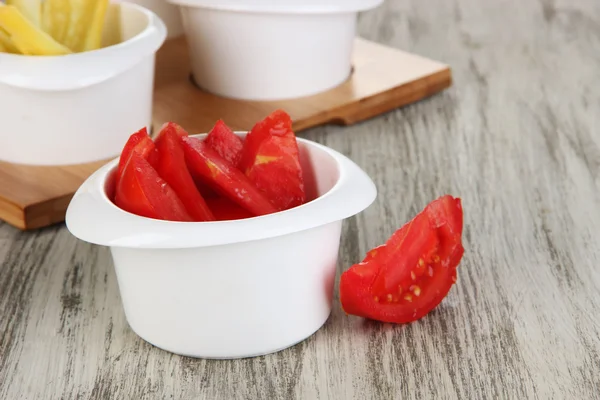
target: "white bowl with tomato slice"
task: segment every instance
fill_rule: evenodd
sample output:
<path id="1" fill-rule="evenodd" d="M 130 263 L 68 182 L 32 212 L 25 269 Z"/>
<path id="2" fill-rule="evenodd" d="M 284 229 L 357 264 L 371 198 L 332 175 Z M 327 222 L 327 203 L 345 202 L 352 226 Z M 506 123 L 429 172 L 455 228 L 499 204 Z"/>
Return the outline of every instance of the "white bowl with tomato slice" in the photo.
<path id="1" fill-rule="evenodd" d="M 162 349 L 187 356 L 209 358 L 238 358 L 266 354 L 286 348 L 308 338 L 325 323 L 331 311 L 337 258 L 343 220 L 366 209 L 376 198 L 376 189 L 371 179 L 351 160 L 328 147 L 294 136 L 289 115 L 277 110 L 259 123 L 248 133 L 234 133 L 220 120 L 207 135 L 190 136 L 175 123 L 165 124 L 153 141 L 143 129 L 131 136 L 120 157 L 99 169 L 80 187 L 69 205 L 66 218 L 67 227 L 77 237 L 88 242 L 110 247 L 126 316 L 130 326 L 140 337 Z"/>
<path id="2" fill-rule="evenodd" d="M 16 7 L 0 5 L 0 42 L 9 44 L 8 52 L 0 52 L 0 119 L 2 126 L 0 137 L 0 161 L 32 165 L 60 165 L 77 164 L 109 159 L 118 155 L 123 143 L 132 131 L 151 124 L 154 77 L 155 53 L 165 40 L 166 30 L 164 23 L 152 12 L 138 5 L 124 2 L 116 4 L 105 4 L 106 9 L 100 7 L 104 14 L 88 24 L 85 20 L 81 26 L 67 26 L 61 13 L 55 25 L 44 29 L 79 33 L 89 28 L 89 35 L 82 38 L 74 34 L 63 38 L 63 45 L 22 15 Z M 104 3 L 98 2 L 72 2 L 73 14 L 80 15 L 84 12 L 74 7 Z M 5 28 L 11 31 L 2 37 Z"/>
<path id="3" fill-rule="evenodd" d="M 192 73 L 197 86 L 220 96 L 246 100 L 280 100 L 313 95 L 336 87 L 348 79 L 351 73 L 351 59 L 358 13 L 379 6 L 384 0 L 173 0 L 169 1 L 180 6 L 184 27 L 190 51 Z"/>

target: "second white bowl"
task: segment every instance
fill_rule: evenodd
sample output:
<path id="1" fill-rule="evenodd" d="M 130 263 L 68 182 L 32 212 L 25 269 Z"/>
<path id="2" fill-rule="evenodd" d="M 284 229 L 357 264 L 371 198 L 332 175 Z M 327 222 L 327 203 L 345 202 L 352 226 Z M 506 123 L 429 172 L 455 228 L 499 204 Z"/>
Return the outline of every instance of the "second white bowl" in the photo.
<path id="1" fill-rule="evenodd" d="M 384 0 L 307 0 L 268 1 L 262 0 L 169 0 L 179 5 L 188 42 L 194 79 L 201 88 L 221 96 L 249 100 L 278 100 L 307 96 L 328 90 L 344 82 L 351 74 L 351 58 L 358 12 L 378 6 Z"/>

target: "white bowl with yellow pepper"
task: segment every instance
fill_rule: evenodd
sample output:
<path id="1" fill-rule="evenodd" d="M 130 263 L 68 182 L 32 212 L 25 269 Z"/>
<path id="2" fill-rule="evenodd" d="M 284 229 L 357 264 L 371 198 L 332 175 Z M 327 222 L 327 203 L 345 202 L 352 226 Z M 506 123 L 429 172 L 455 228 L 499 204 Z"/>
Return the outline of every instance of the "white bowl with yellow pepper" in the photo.
<path id="1" fill-rule="evenodd" d="M 110 3 L 106 0 L 7 0 L 7 4 L 0 3 L 0 119 L 2 126 L 0 133 L 0 161 L 32 165 L 62 165 L 83 163 L 106 159 L 116 156 L 130 133 L 151 124 L 155 54 L 166 38 L 166 26 L 153 12 L 138 5 L 129 3 Z"/>

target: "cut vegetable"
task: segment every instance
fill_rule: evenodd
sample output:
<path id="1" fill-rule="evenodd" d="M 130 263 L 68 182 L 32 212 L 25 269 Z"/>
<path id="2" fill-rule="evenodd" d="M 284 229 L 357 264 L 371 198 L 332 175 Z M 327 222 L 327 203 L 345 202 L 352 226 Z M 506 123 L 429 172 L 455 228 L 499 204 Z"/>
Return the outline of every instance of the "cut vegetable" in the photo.
<path id="1" fill-rule="evenodd" d="M 222 120 L 218 120 L 207 136 L 205 140 L 208 145 L 224 159 L 233 165 L 237 165 L 241 156 L 243 145 L 243 141 L 236 135 L 233 132 Z"/>
<path id="2" fill-rule="evenodd" d="M 295 135 L 292 129 L 292 122 L 290 116 L 282 110 L 277 110 L 255 125 L 245 139 L 239 167 L 254 184 L 258 189 L 265 193 L 267 197 L 278 210 L 285 210 L 303 204 L 306 199 L 302 171 L 299 159 L 298 147 Z"/>
<path id="3" fill-rule="evenodd" d="M 447 195 L 432 202 L 412 220 L 395 232 L 385 244 L 370 251 L 362 262 L 353 266 L 342 274 L 340 282 L 340 301 L 346 313 L 385 322 L 398 323 L 406 323 L 420 319 L 436 307 L 443 299 L 456 281 L 457 268 L 464 251 L 462 244 L 463 214 L 461 200 Z"/>
<path id="4" fill-rule="evenodd" d="M 10 53 L 19 53 L 19 50 L 15 47 L 10 38 L 8 34 L 0 27 L 0 51 Z"/>
<path id="5" fill-rule="evenodd" d="M 134 152 L 139 154 L 143 158 L 149 161 L 150 165 L 155 166 L 157 160 L 158 154 L 153 141 L 148 134 L 145 126 L 137 132 L 131 135 L 125 145 L 121 153 L 119 161 L 116 179 L 116 183 L 118 186 L 118 182 L 122 174 L 129 159 Z"/>
<path id="6" fill-rule="evenodd" d="M 102 35 L 108 0 L 66 0 L 69 6 L 67 15 L 64 14 L 66 8 L 64 5 L 65 0 L 45 0 L 54 3 L 50 12 L 52 13 L 50 18 L 52 29 L 61 29 L 60 24 L 63 19 L 67 18 L 66 27 L 66 31 L 61 31 L 61 38 L 55 38 L 75 52 L 80 52 L 99 48 Z"/>
<path id="7" fill-rule="evenodd" d="M 39 28 L 41 28 L 41 14 L 42 4 L 40 0 L 6 0 L 6 4 L 14 6 L 20 11 L 22 15 L 34 25 Z"/>
<path id="8" fill-rule="evenodd" d="M 182 140 L 186 161 L 190 171 L 220 193 L 226 194 L 228 198 L 250 212 L 254 215 L 260 215 L 269 214 L 277 211 L 264 195 L 254 187 L 247 177 L 221 157 L 204 142 L 196 138 L 188 137 L 183 137 Z"/>
<path id="9" fill-rule="evenodd" d="M 145 158 L 136 152 L 132 152 L 116 188 L 115 204 L 124 210 L 134 214 L 150 218 L 177 221 L 192 221 L 191 217 L 184 208 L 183 204 L 174 191 L 158 174 Z"/>
<path id="10" fill-rule="evenodd" d="M 235 220 L 249 218 L 254 216 L 253 214 L 238 205 L 230 200 L 226 198 L 222 197 L 214 197 L 210 198 L 207 198 L 206 201 L 217 221 Z"/>
<path id="11" fill-rule="evenodd" d="M 70 21 L 71 7 L 69 0 L 44 0 L 42 4 L 42 29 L 60 43 L 64 43 L 67 33 Z"/>
<path id="12" fill-rule="evenodd" d="M 93 6 L 93 9 L 89 23 L 86 27 L 86 35 L 84 35 L 84 39 L 81 47 L 76 49 L 79 51 L 87 51 L 100 49 L 103 35 L 103 28 L 105 24 L 105 19 L 107 15 L 107 11 L 109 2 L 108 0 L 90 0 Z"/>
<path id="13" fill-rule="evenodd" d="M 158 159 L 156 165 L 156 169 L 158 173 L 173 189 L 181 200 L 190 215 L 194 221 L 213 221 L 215 218 L 206 203 L 204 199 L 196 187 L 185 162 L 185 157 L 180 138 L 187 135 L 181 127 L 173 123 L 167 123 L 161 130 L 156 140 L 156 147 L 158 150 Z"/>
<path id="14" fill-rule="evenodd" d="M 38 28 L 26 19 L 16 7 L 0 4 L 0 26 L 8 35 L 11 41 L 20 53 L 27 55 L 62 55 L 71 53 L 71 50 L 59 43 L 46 33 Z"/>
<path id="15" fill-rule="evenodd" d="M 109 3 L 107 7 L 106 15 L 102 32 L 101 46 L 105 47 L 114 45 L 122 42 L 121 10 L 119 3 Z"/>

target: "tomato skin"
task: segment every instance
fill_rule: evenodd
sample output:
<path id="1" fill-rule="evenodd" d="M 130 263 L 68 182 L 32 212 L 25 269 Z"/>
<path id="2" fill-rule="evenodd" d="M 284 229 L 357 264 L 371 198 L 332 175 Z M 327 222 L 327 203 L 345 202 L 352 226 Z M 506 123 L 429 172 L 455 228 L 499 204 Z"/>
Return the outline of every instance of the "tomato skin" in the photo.
<path id="1" fill-rule="evenodd" d="M 165 131 L 171 131 L 179 137 L 181 137 L 188 136 L 188 132 L 182 127 L 178 124 L 173 122 L 167 122 L 165 123 L 164 123 L 159 132 L 159 136 L 160 136 L 160 132 Z"/>
<path id="2" fill-rule="evenodd" d="M 183 129 L 177 125 L 172 123 L 168 123 L 163 126 L 155 142 L 158 153 L 158 159 L 156 163 L 156 170 L 161 178 L 163 178 L 176 193 L 181 200 L 187 211 L 194 221 L 214 221 L 215 218 L 202 196 L 196 187 L 194 182 L 185 162 L 185 157 L 180 138 L 188 135 Z"/>
<path id="3" fill-rule="evenodd" d="M 276 208 L 280 211 L 302 205 L 306 200 L 302 170 L 300 163 L 298 147 L 295 135 L 292 129 L 292 122 L 290 116 L 283 111 L 277 110 L 255 125 L 245 139 L 239 166 L 240 170 L 244 172 L 257 188 L 262 191 Z"/>
<path id="4" fill-rule="evenodd" d="M 261 121 L 257 122 L 251 130 L 246 136 L 243 145 L 241 157 L 237 167 L 244 172 L 254 164 L 257 154 L 258 154 L 261 143 L 272 134 L 278 134 L 282 135 L 286 134 L 292 123 L 291 118 L 284 110 L 276 110 Z"/>
<path id="5" fill-rule="evenodd" d="M 254 215 L 230 200 L 224 197 L 213 197 L 207 199 L 207 203 L 209 207 L 218 221 L 236 220 L 254 217 Z"/>
<path id="6" fill-rule="evenodd" d="M 210 131 L 205 140 L 208 146 L 212 148 L 217 154 L 230 163 L 235 166 L 237 165 L 241 157 L 243 145 L 243 140 L 233 133 L 233 132 L 222 120 L 218 120 Z"/>
<path id="7" fill-rule="evenodd" d="M 221 157 L 204 142 L 196 138 L 190 137 L 183 137 L 181 140 L 183 144 L 186 162 L 191 172 L 215 189 L 218 192 L 223 194 L 236 203 L 253 214 L 255 216 L 269 214 L 277 211 L 264 195 L 254 187 L 247 177 Z"/>
<path id="8" fill-rule="evenodd" d="M 340 281 L 340 300 L 346 313 L 384 322 L 397 323 L 406 323 L 418 320 L 435 308 L 446 296 L 456 280 L 456 271 L 464 252 L 461 239 L 463 226 L 463 211 L 460 199 L 446 195 L 432 202 L 420 213 L 394 233 L 385 244 L 370 251 L 362 262 L 351 267 L 342 274 Z"/>
<path id="9" fill-rule="evenodd" d="M 125 145 L 120 155 L 116 178 L 115 179 L 115 184 L 116 186 L 132 153 L 135 152 L 139 153 L 144 158 L 148 159 L 151 164 L 156 163 L 157 154 L 154 143 L 148 134 L 146 127 L 143 128 L 131 135 Z"/>
<path id="10" fill-rule="evenodd" d="M 174 191 L 158 174 L 146 159 L 136 152 L 132 152 L 125 167 L 121 178 L 116 187 L 115 204 L 124 210 L 134 214 L 150 218 L 174 221 L 192 221 L 183 204 Z"/>

